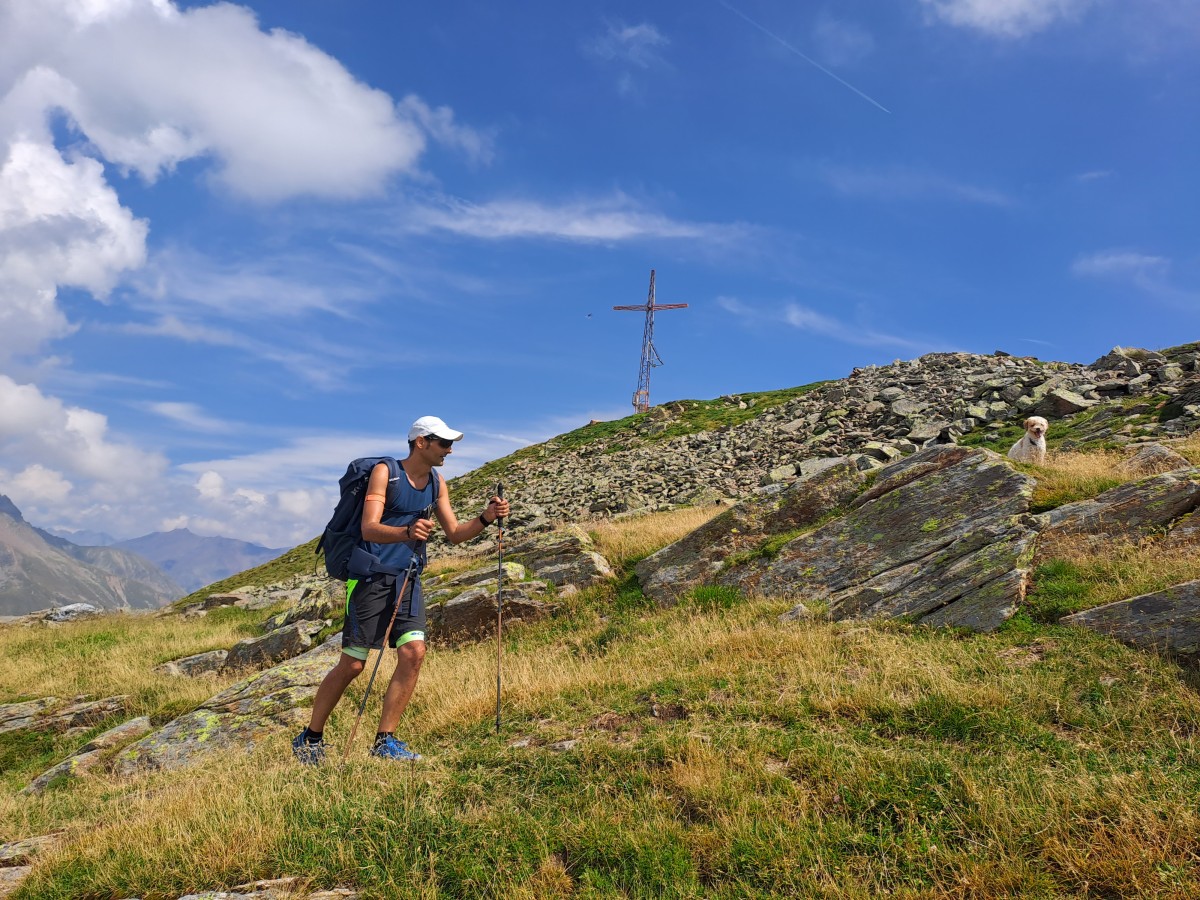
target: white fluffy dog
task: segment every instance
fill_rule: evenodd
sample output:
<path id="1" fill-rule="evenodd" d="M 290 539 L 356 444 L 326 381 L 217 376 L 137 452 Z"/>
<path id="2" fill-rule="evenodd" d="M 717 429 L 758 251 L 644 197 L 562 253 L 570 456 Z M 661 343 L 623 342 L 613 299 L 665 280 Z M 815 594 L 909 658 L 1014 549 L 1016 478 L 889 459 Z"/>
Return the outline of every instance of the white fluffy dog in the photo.
<path id="1" fill-rule="evenodd" d="M 1046 446 L 1045 435 L 1048 429 L 1048 423 L 1045 418 L 1038 416 L 1031 416 L 1024 421 L 1025 435 L 1011 447 L 1007 456 L 1015 461 L 1043 464 L 1046 456 Z"/>

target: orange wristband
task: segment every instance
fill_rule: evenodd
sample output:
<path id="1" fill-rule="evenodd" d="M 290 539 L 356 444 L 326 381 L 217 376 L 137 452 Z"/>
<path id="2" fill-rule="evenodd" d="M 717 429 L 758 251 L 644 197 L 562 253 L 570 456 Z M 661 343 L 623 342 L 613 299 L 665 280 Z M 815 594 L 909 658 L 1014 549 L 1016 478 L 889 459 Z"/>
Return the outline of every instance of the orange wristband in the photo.
<path id="1" fill-rule="evenodd" d="M 365 500 L 368 501 L 376 500 L 377 501 L 386 503 L 386 495 L 379 494 L 375 493 L 367 493 Z"/>

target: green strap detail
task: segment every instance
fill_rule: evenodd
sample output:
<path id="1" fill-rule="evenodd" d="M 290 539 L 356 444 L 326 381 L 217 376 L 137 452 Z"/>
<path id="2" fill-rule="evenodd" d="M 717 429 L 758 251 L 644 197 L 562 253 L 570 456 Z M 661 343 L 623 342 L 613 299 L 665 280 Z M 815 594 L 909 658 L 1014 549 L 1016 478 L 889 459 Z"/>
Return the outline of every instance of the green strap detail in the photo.
<path id="1" fill-rule="evenodd" d="M 346 581 L 347 591 L 347 595 L 345 607 L 345 615 L 349 615 L 350 600 L 355 588 L 358 583 L 358 579 L 350 579 Z"/>

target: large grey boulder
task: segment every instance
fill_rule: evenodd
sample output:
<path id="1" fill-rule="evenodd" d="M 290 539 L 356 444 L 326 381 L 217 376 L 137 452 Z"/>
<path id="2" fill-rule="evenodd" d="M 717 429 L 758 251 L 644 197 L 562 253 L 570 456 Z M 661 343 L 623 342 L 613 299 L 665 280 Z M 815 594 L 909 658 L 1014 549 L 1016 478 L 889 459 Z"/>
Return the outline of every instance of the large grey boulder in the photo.
<path id="1" fill-rule="evenodd" d="M 220 672 L 230 651 L 223 649 L 216 649 L 165 662 L 153 668 L 154 672 L 175 677 L 195 677 Z"/>
<path id="2" fill-rule="evenodd" d="M 505 558 L 523 564 L 533 578 L 546 581 L 556 586 L 571 585 L 582 587 L 611 578 L 614 574 L 607 560 L 595 550 L 594 544 L 585 530 L 576 525 L 547 534 L 537 534 L 505 549 Z"/>
<path id="3" fill-rule="evenodd" d="M 81 602 L 66 605 L 52 609 L 45 614 L 44 620 L 49 623 L 64 623 L 97 616 L 103 613 L 102 609 L 90 603 Z"/>
<path id="4" fill-rule="evenodd" d="M 432 606 L 429 611 L 430 636 L 435 642 L 452 644 L 477 639 L 494 632 L 497 618 L 496 589 L 493 585 L 472 587 L 450 599 Z M 547 588 L 540 582 L 505 582 L 503 586 L 503 618 L 505 622 L 520 620 L 535 620 L 550 614 L 555 607 L 539 597 Z"/>
<path id="5" fill-rule="evenodd" d="M 830 618 L 907 617 L 928 623 L 991 631 L 1012 616 L 1023 597 L 1036 532 L 1027 514 L 1034 483 L 993 452 L 937 444 L 883 470 L 876 482 L 853 502 L 851 512 L 783 546 L 773 558 L 756 559 L 723 573 L 718 581 L 751 593 L 827 602 Z"/>
<path id="6" fill-rule="evenodd" d="M 1085 534 L 1100 535 L 1139 535 L 1164 526 L 1200 507 L 1200 467 L 1190 468 L 1148 477 L 1113 488 L 1092 499 L 1064 505 L 1039 516 L 1039 520 L 1044 524 L 1043 538 L 1049 540 L 1071 535 Z"/>
<path id="7" fill-rule="evenodd" d="M 258 740 L 282 727 L 298 727 L 307 716 L 300 707 L 309 705 L 324 675 L 336 662 L 341 650 L 341 635 L 334 635 L 319 647 L 225 689 L 194 710 L 181 716 L 118 753 L 112 770 L 119 775 L 129 775 L 141 770 L 170 770 L 185 767 L 209 753 L 251 749 Z"/>
<path id="8" fill-rule="evenodd" d="M 669 604 L 697 586 L 711 582 L 732 558 L 757 551 L 768 538 L 812 525 L 855 496 L 861 488 L 862 476 L 854 462 L 845 458 L 832 458 L 801 467 L 803 474 L 783 492 L 770 498 L 743 502 L 723 512 L 681 539 L 639 562 L 635 568 L 643 593 L 662 605 Z"/>
<path id="9" fill-rule="evenodd" d="M 1200 579 L 1173 586 L 1164 590 L 1119 601 L 1060 618 L 1060 624 L 1084 627 L 1113 637 L 1129 645 L 1144 649 L 1164 652 L 1192 665 L 1200 664 Z"/>
<path id="10" fill-rule="evenodd" d="M 242 640 L 230 648 L 222 666 L 222 672 L 233 672 L 261 668 L 298 655 L 313 647 L 313 638 L 329 623 L 325 621 L 300 621 L 274 630 L 260 637 Z"/>

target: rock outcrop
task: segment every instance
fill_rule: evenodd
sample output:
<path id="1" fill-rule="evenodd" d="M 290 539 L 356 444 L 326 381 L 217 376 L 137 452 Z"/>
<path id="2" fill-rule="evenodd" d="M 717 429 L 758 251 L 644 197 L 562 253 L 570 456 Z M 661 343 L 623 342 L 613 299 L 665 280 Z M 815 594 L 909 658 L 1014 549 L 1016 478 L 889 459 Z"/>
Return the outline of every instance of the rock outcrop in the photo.
<path id="1" fill-rule="evenodd" d="M 297 727 L 307 717 L 300 707 L 309 705 L 321 680 L 340 654 L 340 635 L 335 635 L 319 647 L 221 691 L 196 709 L 183 715 L 123 750 L 116 758 L 112 771 L 122 775 L 132 774 L 140 769 L 177 769 L 215 751 L 248 750 L 262 737 L 284 727 Z"/>
<path id="2" fill-rule="evenodd" d="M 861 490 L 862 474 L 853 462 L 844 458 L 832 458 L 811 467 L 781 493 L 740 503 L 713 518 L 681 540 L 651 555 L 637 564 L 636 571 L 643 592 L 661 605 L 667 604 L 700 585 L 712 582 L 727 565 L 740 556 L 755 553 L 771 538 L 813 525 L 855 496 Z"/>
<path id="3" fill-rule="evenodd" d="M 1192 665 L 1200 663 L 1200 581 L 1191 581 L 1156 592 L 1123 600 L 1070 615 L 1060 620 L 1060 624 L 1084 627 L 1113 637 L 1129 645 L 1143 649 L 1164 652 Z"/>
<path id="4" fill-rule="evenodd" d="M 1144 478 L 1118 486 L 1091 499 L 1063 505 L 1038 517 L 1044 526 L 1043 536 L 1049 540 L 1075 535 L 1138 536 L 1163 527 L 1200 507 L 1200 467 L 1189 468 Z"/>
<path id="5" fill-rule="evenodd" d="M 983 631 L 994 630 L 1014 613 L 1023 597 L 1036 531 L 1027 515 L 1033 482 L 991 451 L 936 445 L 886 469 L 868 490 L 851 502 L 851 512 L 783 545 L 774 556 L 752 560 L 723 573 L 715 580 L 748 593 L 825 601 L 830 618 L 903 617 L 938 625 L 959 626 Z"/>

